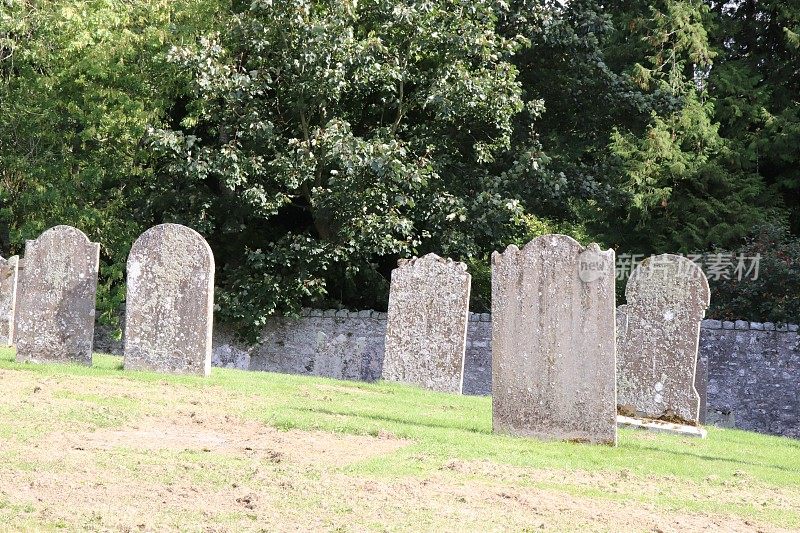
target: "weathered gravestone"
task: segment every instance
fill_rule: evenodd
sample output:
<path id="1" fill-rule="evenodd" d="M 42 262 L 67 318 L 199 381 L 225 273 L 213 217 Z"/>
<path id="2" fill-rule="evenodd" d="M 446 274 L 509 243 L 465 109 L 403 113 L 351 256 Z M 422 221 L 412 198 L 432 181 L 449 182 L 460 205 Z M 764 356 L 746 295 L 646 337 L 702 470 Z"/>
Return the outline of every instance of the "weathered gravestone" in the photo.
<path id="1" fill-rule="evenodd" d="M 698 424 L 700 400 L 695 384 L 700 328 L 701 321 L 710 302 L 710 293 L 707 280 L 700 267 L 688 259 L 677 255 L 663 254 L 645 259 L 632 273 L 626 287 L 627 305 L 625 309 L 626 321 L 620 322 L 618 332 L 618 404 L 621 413 L 649 418 L 665 419 L 672 422 Z"/>
<path id="2" fill-rule="evenodd" d="M 530 242 L 521 250 L 512 245 L 502 254 L 495 252 L 492 257 L 492 386 L 493 428 L 494 432 L 533 437 L 611 444 L 616 444 L 615 343 L 615 258 L 613 250 L 602 251 L 596 243 L 584 248 L 572 238 L 562 235 L 545 235 Z"/>
<path id="3" fill-rule="evenodd" d="M 7 260 L 0 257 L 0 345 L 12 345 L 14 342 L 14 327 L 18 280 L 18 268 L 19 260 L 18 256 L 12 256 Z"/>
<path id="4" fill-rule="evenodd" d="M 99 261 L 100 244 L 89 241 L 86 235 L 74 227 L 60 225 L 47 230 L 35 240 L 30 240 L 26 242 L 24 288 L 18 297 L 16 328 L 17 361 L 48 362 L 72 362 L 91 365 L 95 314 L 95 302 Z"/>
<path id="5" fill-rule="evenodd" d="M 399 261 L 399 267 L 392 271 L 382 377 L 387 380 L 415 384 L 430 390 L 462 393 L 471 278 L 465 264 L 441 258 L 433 253 L 420 258 Z"/>
<path id="6" fill-rule="evenodd" d="M 145 231 L 133 245 L 127 261 L 127 286 L 124 359 L 124 369 L 205 375 L 210 374 L 212 347 L 214 259 L 211 249 L 203 237 L 190 228 L 176 224 L 162 224 Z"/>

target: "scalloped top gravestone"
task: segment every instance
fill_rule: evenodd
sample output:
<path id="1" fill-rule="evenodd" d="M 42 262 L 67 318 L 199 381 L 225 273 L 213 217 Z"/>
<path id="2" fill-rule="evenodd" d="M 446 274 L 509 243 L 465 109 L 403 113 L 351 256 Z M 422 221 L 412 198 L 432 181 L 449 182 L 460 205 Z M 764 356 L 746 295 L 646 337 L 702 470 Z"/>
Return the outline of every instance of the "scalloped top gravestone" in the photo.
<path id="1" fill-rule="evenodd" d="M 504 253 L 495 252 L 492 257 L 492 377 L 493 428 L 496 433 L 616 445 L 615 312 L 615 256 L 613 250 L 602 251 L 596 243 L 583 248 L 577 241 L 565 235 L 545 235 L 532 240 L 522 250 L 511 244 Z"/>
<path id="2" fill-rule="evenodd" d="M 626 320 L 620 323 L 618 333 L 618 403 L 620 411 L 638 416 L 698 425 L 700 400 L 695 383 L 701 321 L 710 302 L 710 292 L 706 277 L 699 266 L 685 257 L 669 254 L 663 254 L 645 259 L 632 273 L 626 287 Z"/>
<path id="3" fill-rule="evenodd" d="M 19 267 L 19 260 L 18 256 L 12 256 L 7 260 L 0 257 L 0 345 L 6 345 L 11 346 L 14 342 L 14 328 L 17 293 Z"/>
<path id="4" fill-rule="evenodd" d="M 398 261 L 398 267 L 392 271 L 387 321 L 387 328 L 382 375 L 385 380 L 414 384 L 430 390 L 461 393 L 462 389 L 471 279 L 465 264 L 441 258 L 433 253 L 420 258 Z"/>
<path id="5" fill-rule="evenodd" d="M 211 249 L 203 237 L 194 230 L 178 224 L 162 224 L 151 228 L 142 234 L 133 245 L 127 261 L 127 286 L 124 361 L 124 369 L 203 375 L 210 374 L 212 347 L 213 299 L 215 262 Z"/>
<path id="6" fill-rule="evenodd" d="M 34 240 L 26 242 L 24 287 L 19 297 L 15 332 L 18 361 L 45 362 L 69 362 L 91 365 L 95 317 L 95 303 L 99 264 L 100 244 L 91 242 L 83 232 L 71 226 L 60 225 L 47 230 Z"/>

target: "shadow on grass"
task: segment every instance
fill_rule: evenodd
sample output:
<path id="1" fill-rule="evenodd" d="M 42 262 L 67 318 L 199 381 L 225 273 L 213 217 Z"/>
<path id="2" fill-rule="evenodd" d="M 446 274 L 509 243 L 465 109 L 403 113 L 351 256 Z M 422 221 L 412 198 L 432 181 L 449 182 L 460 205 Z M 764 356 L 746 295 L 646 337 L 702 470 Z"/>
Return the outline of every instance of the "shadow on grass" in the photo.
<path id="1" fill-rule="evenodd" d="M 772 464 L 760 462 L 746 461 L 738 459 L 727 458 L 702 454 L 690 452 L 686 450 L 676 451 L 649 446 L 637 446 L 637 448 L 654 452 L 663 453 L 684 457 L 689 456 L 706 461 L 721 462 L 750 466 L 767 468 L 785 472 L 790 472 L 800 474 L 800 471 L 794 468 L 785 467 L 781 465 Z"/>
<path id="2" fill-rule="evenodd" d="M 336 416 L 345 416 L 358 418 L 362 418 L 379 421 L 437 429 L 446 429 L 462 431 L 486 435 L 492 435 L 491 429 L 487 430 L 473 427 L 451 425 L 439 423 L 432 421 L 419 421 L 399 418 L 383 415 L 361 413 L 350 411 L 337 411 L 321 408 L 299 407 L 293 407 L 289 410 L 300 412 L 322 414 Z"/>
<path id="3" fill-rule="evenodd" d="M 122 361 L 117 361 L 119 362 L 114 362 L 112 365 L 100 367 L 102 368 L 113 371 L 124 371 L 124 362 Z"/>

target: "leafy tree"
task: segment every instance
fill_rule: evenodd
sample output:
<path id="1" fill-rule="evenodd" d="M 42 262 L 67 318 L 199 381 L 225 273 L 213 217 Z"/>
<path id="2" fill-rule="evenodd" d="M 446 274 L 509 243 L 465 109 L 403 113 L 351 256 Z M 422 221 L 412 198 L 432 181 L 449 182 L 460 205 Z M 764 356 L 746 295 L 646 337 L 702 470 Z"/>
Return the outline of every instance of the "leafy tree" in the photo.
<path id="1" fill-rule="evenodd" d="M 151 221 L 138 217 L 132 206 L 148 191 L 140 186 L 152 174 L 140 145 L 149 124 L 159 123 L 172 91 L 162 58 L 165 45 L 173 39 L 180 42 L 181 32 L 170 33 L 172 23 L 189 33 L 203 24 L 188 21 L 187 4 L 152 0 L 50 0 L 46 1 L 2 0 L 0 7 L 0 204 L 0 224 L 3 228 L 2 253 L 23 253 L 25 240 L 37 237 L 44 230 L 56 224 L 73 224 L 102 245 L 98 301 L 101 318 L 112 322 L 124 296 L 124 266 L 131 243 Z M 207 1 L 191 4 L 191 20 L 213 20 Z"/>
<path id="2" fill-rule="evenodd" d="M 209 240 L 217 258 L 219 317 L 254 335 L 270 314 L 293 312 L 303 305 L 385 306 L 389 275 L 397 258 L 432 251 L 467 261 L 474 276 L 473 307 L 489 308 L 491 251 L 550 232 L 568 233 L 584 241 L 596 240 L 627 253 L 693 252 L 737 247 L 749 233 L 746 248 L 775 246 L 779 286 L 720 284 L 715 291 L 716 313 L 776 318 L 797 312 L 780 286 L 791 287 L 793 243 L 800 229 L 799 103 L 800 6 L 778 1 L 625 0 L 609 4 L 591 0 L 437 0 L 409 3 L 396 0 L 329 1 L 293 0 L 0 0 L 0 252 L 21 253 L 26 239 L 57 223 L 73 224 L 102 244 L 100 302 L 101 317 L 112 320 L 124 296 L 124 265 L 131 243 L 145 227 L 168 220 L 194 226 Z"/>
<path id="3" fill-rule="evenodd" d="M 474 257 L 506 242 L 525 226 L 519 179 L 539 167 L 533 139 L 511 151 L 514 120 L 525 108 L 514 66 L 507 60 L 522 43 L 516 36 L 502 36 L 495 29 L 502 2 L 446 0 L 408 4 L 382 0 L 356 2 L 257 1 L 231 15 L 222 31 L 171 51 L 169 59 L 187 73 L 190 91 L 171 114 L 171 127 L 151 130 L 149 143 L 157 155 L 157 172 L 148 197 L 150 212 L 189 220 L 211 239 L 221 265 L 221 314 L 253 332 L 274 312 L 296 310 L 302 302 L 339 301 L 371 304 L 386 296 L 388 274 L 397 257 L 434 251 L 462 258 Z M 498 172 L 499 161 L 510 162 L 507 172 Z M 537 114 L 535 103 L 526 112 Z"/>
<path id="4" fill-rule="evenodd" d="M 800 317 L 800 239 L 791 235 L 785 227 L 770 224 L 756 227 L 742 245 L 735 250 L 734 255 L 749 258 L 759 258 L 757 277 L 754 270 L 747 276 L 730 275 L 727 279 L 711 280 L 712 297 L 709 316 L 731 320 L 745 318 L 756 321 L 788 322 L 796 323 Z"/>
<path id="5" fill-rule="evenodd" d="M 534 45 L 516 57 L 527 98 L 541 97 L 546 112 L 536 126 L 541 135 L 543 148 L 550 160 L 551 174 L 564 179 L 543 185 L 544 197 L 557 200 L 536 212 L 584 222 L 597 239 L 626 252 L 652 253 L 702 250 L 736 243 L 758 222 L 779 214 L 780 200 L 773 196 L 759 176 L 740 171 L 734 153 L 715 120 L 715 101 L 709 92 L 707 78 L 717 51 L 709 42 L 706 28 L 712 19 L 707 7 L 697 0 L 648 2 L 628 1 L 606 5 L 590 0 L 577 0 L 557 9 L 543 25 L 527 33 Z"/>
<path id="6" fill-rule="evenodd" d="M 800 43 L 797 36 L 800 29 L 800 3 L 771 0 L 744 0 L 736 3 L 715 1 L 709 2 L 716 21 L 711 27 L 711 35 L 720 52 L 720 57 L 710 75 L 709 85 L 717 100 L 715 119 L 721 123 L 721 134 L 731 140 L 735 163 L 743 172 L 761 179 L 779 194 L 789 209 L 789 228 L 795 235 L 800 234 L 800 111 Z"/>

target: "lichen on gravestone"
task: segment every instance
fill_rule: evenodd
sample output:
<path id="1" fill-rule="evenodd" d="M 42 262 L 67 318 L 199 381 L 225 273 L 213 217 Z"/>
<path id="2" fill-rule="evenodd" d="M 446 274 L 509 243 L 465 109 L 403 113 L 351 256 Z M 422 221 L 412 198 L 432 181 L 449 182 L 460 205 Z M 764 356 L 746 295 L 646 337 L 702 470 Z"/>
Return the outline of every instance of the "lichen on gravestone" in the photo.
<path id="1" fill-rule="evenodd" d="M 44 232 L 36 239 L 27 241 L 25 255 L 25 286 L 17 303 L 17 315 L 15 330 L 18 361 L 43 362 L 69 362 L 91 365 L 95 317 L 95 303 L 99 262 L 100 245 L 89 241 L 88 236 L 72 226 L 59 225 Z"/>
<path id="2" fill-rule="evenodd" d="M 492 257 L 492 387 L 493 429 L 497 433 L 552 439 L 609 444 L 616 444 L 615 313 L 615 258 L 613 250 L 602 251 L 595 243 L 584 248 L 570 236 L 546 235 L 535 239 L 520 249 L 511 244 L 503 253 L 495 252 Z"/>
<path id="3" fill-rule="evenodd" d="M 462 393 L 471 279 L 465 264 L 442 258 L 432 253 L 420 258 L 398 261 L 398 267 L 392 271 L 387 319 L 387 328 L 383 369 L 383 379 L 414 384 L 430 390 Z"/>
<path id="4" fill-rule="evenodd" d="M 8 259 L 0 258 L 0 345 L 4 345 L 9 346 L 14 344 L 14 327 L 16 312 L 18 279 L 19 269 L 19 260 L 18 256 L 13 256 Z"/>
<path id="5" fill-rule="evenodd" d="M 637 416 L 695 425 L 699 422 L 700 397 L 695 386 L 699 339 L 701 322 L 709 305 L 710 293 L 707 280 L 700 267 L 685 257 L 669 254 L 663 254 L 645 259 L 633 272 L 626 287 L 626 322 L 618 325 L 617 340 L 618 380 L 618 404 L 621 413 L 633 412 Z"/>
<path id="6" fill-rule="evenodd" d="M 203 375 L 210 374 L 212 346 L 214 275 L 215 264 L 212 251 L 203 237 L 190 228 L 177 224 L 161 224 L 147 230 L 135 241 L 128 258 L 124 361 L 124 369 Z"/>

